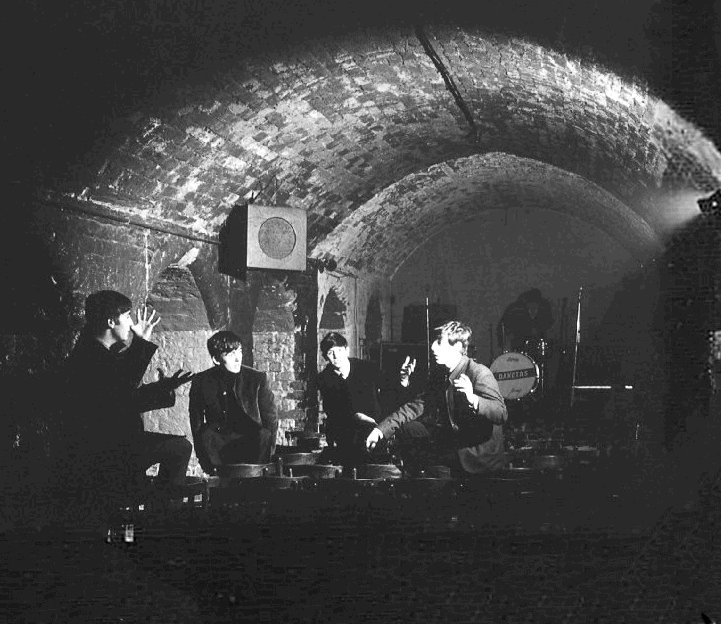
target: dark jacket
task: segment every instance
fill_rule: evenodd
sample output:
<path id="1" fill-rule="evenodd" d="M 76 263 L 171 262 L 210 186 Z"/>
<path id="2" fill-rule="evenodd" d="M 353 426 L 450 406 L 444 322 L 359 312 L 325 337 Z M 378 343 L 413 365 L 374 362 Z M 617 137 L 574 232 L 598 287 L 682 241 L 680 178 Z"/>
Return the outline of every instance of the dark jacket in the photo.
<path id="1" fill-rule="evenodd" d="M 392 413 L 380 423 L 379 428 L 387 439 L 404 423 L 417 419 L 453 431 L 461 466 L 470 474 L 501 469 L 505 462 L 502 424 L 507 418 L 507 409 L 495 379 L 489 368 L 464 356 L 455 369 L 446 377 L 439 368 L 430 377 L 425 391 Z M 465 394 L 456 391 L 450 382 L 466 373 L 473 386 L 473 403 L 469 404 Z"/>
<path id="2" fill-rule="evenodd" d="M 67 425 L 73 444 L 89 450 L 98 451 L 139 446 L 144 427 L 141 412 L 174 406 L 175 401 L 175 391 L 160 383 L 140 385 L 145 372 L 158 346 L 134 335 L 130 347 L 121 352 L 108 349 L 95 338 L 82 334 L 66 363 L 65 378 L 67 393 L 64 411 Z"/>
<path id="3" fill-rule="evenodd" d="M 227 403 L 224 395 L 225 387 L 223 378 L 226 374 L 222 367 L 216 366 L 196 375 L 191 383 L 189 408 L 191 428 L 195 442 L 200 441 L 200 434 L 204 428 L 222 429 L 228 427 Z M 260 426 L 270 431 L 272 435 L 271 456 L 275 450 L 275 437 L 277 432 L 278 420 L 274 396 L 270 388 L 267 374 L 246 366 L 241 366 L 241 370 L 236 377 L 233 389 L 235 398 L 245 413 Z M 209 465 L 200 457 L 204 454 L 196 444 L 196 454 L 204 468 Z"/>
<path id="4" fill-rule="evenodd" d="M 355 358 L 350 358 L 350 370 L 348 378 L 344 379 L 334 370 L 329 363 L 319 375 L 318 385 L 323 403 L 323 409 L 327 415 L 326 434 L 329 441 L 335 441 L 344 434 L 352 436 L 356 424 L 351 417 L 356 413 L 362 413 L 376 420 L 380 418 L 381 412 L 378 394 L 381 376 L 379 368 L 373 363 Z"/>

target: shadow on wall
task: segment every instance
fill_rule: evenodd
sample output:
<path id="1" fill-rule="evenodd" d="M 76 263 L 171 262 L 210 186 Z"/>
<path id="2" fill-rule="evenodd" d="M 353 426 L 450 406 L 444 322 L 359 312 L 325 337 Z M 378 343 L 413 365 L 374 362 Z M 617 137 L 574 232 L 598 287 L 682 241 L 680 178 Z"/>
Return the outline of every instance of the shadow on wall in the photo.
<path id="1" fill-rule="evenodd" d="M 365 348 L 363 357 L 371 360 L 378 364 L 380 363 L 380 347 L 382 339 L 382 329 L 383 319 L 378 296 L 373 294 L 368 303 L 365 324 Z"/>
<path id="2" fill-rule="evenodd" d="M 3 332 L 0 336 L 0 402 L 2 406 L 2 460 L 9 470 L 5 478 L 17 474 L 27 477 L 42 471 L 51 455 L 63 446 L 63 427 L 60 409 L 63 391 L 58 376 L 65 358 L 73 346 L 79 327 L 79 312 L 83 305 L 71 282 L 54 261 L 45 243 L 37 236 L 17 231 L 14 236 L 15 244 L 3 248 L 0 264 L 7 305 L 1 309 L 0 316 Z"/>
<path id="3" fill-rule="evenodd" d="M 717 277 L 721 266 L 721 219 L 699 217 L 675 234 L 660 262 L 660 282 L 662 299 L 658 311 L 657 325 L 662 328 L 669 361 L 670 383 L 666 397 L 666 445 L 670 445 L 678 433 L 686 430 L 685 419 L 700 407 L 707 407 L 711 391 L 709 368 L 710 349 L 709 332 L 719 328 L 719 308 L 717 300 L 720 285 Z"/>
<path id="4" fill-rule="evenodd" d="M 718 290 L 715 277 L 721 263 L 719 252 L 720 228 L 706 219 L 700 218 L 689 223 L 675 234 L 661 257 L 638 273 L 624 279 L 593 339 L 593 348 L 604 353 L 615 382 L 632 384 L 647 416 L 646 424 L 658 429 L 657 436 L 670 446 L 678 434 L 686 430 L 685 420 L 697 410 L 706 411 L 710 393 L 708 332 L 719 324 L 715 301 Z"/>

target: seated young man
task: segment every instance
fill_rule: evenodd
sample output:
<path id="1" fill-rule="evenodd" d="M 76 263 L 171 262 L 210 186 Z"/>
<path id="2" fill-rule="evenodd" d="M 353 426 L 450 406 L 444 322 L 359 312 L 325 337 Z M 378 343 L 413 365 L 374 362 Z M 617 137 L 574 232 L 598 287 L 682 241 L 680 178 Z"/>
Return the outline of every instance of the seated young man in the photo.
<path id="1" fill-rule="evenodd" d="M 203 470 L 209 474 L 215 474 L 223 465 L 238 463 L 269 463 L 275 450 L 278 421 L 274 397 L 269 385 L 267 374 L 242 364 L 242 349 L 240 337 L 229 331 L 219 331 L 209 338 L 207 345 L 214 366 L 194 377 L 190 391 L 190 422 L 197 456 Z"/>
<path id="2" fill-rule="evenodd" d="M 138 310 L 136 323 L 131 316 L 132 303 L 124 294 L 106 289 L 89 295 L 85 303 L 85 326 L 66 364 L 64 383 L 66 389 L 65 408 L 69 438 L 65 470 L 82 472 L 83 482 L 103 491 L 121 489 L 136 482 L 152 464 L 160 463 L 159 477 L 161 484 L 170 488 L 183 486 L 192 447 L 186 436 L 145 432 L 141 412 L 174 406 L 175 389 L 190 380 L 191 375 L 178 370 L 172 377 L 166 378 L 162 375 L 158 382 L 141 386 L 142 378 L 158 346 L 148 340 L 160 319 L 152 320 L 156 314 Z"/>
<path id="3" fill-rule="evenodd" d="M 326 424 L 326 436 L 329 446 L 323 457 L 325 461 L 353 465 L 362 462 L 365 451 L 365 439 L 377 424 L 381 411 L 378 393 L 381 377 L 380 369 L 373 363 L 350 357 L 347 341 L 344 336 L 336 332 L 330 332 L 320 342 L 320 351 L 328 363 L 319 376 L 318 385 L 327 419 Z"/>
<path id="4" fill-rule="evenodd" d="M 489 368 L 470 359 L 466 354 L 472 331 L 467 325 L 457 321 L 451 321 L 435 329 L 436 337 L 431 346 L 431 351 L 438 366 L 430 375 L 425 391 L 389 415 L 367 436 L 366 445 L 370 451 L 382 440 L 394 436 L 407 456 L 403 459 L 413 469 L 423 469 L 422 465 L 448 465 L 453 470 L 474 474 L 502 469 L 505 463 L 502 423 L 507 419 L 507 409 L 493 374 Z"/>

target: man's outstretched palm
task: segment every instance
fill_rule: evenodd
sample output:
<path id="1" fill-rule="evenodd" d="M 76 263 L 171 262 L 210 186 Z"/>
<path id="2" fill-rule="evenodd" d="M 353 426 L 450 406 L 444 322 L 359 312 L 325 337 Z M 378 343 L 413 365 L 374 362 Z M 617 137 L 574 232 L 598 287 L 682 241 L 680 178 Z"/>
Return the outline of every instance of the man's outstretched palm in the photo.
<path id="1" fill-rule="evenodd" d="M 174 390 L 187 383 L 193 378 L 193 372 L 185 372 L 181 369 L 178 370 L 171 376 L 167 378 L 162 370 L 158 369 L 159 378 L 158 382 L 164 386 L 169 390 Z"/>
<path id="2" fill-rule="evenodd" d="M 148 307 L 146 306 L 141 310 L 139 307 L 136 312 L 137 321 L 131 327 L 135 334 L 145 340 L 149 340 L 155 326 L 160 322 L 161 318 L 154 319 L 156 311 L 149 312 Z"/>

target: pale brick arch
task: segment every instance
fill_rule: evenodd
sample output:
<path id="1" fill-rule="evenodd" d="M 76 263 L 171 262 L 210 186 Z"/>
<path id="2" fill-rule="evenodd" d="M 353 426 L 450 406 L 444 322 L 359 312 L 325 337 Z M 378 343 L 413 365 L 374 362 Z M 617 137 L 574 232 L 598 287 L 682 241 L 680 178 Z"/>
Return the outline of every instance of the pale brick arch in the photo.
<path id="1" fill-rule="evenodd" d="M 382 274 L 392 274 L 413 251 L 435 235 L 455 224 L 478 217 L 485 211 L 512 208 L 546 209 L 564 213 L 590 223 L 609 234 L 633 254 L 642 258 L 654 255 L 661 249 L 660 237 L 649 221 L 653 219 L 652 212 L 642 216 L 602 188 L 579 176 L 544 163 L 503 153 L 491 153 L 467 157 L 433 166 L 424 171 L 412 174 L 385 189 L 357 210 L 316 247 L 314 254 L 323 257 L 331 257 L 346 267 Z"/>
<path id="2" fill-rule="evenodd" d="M 165 101 L 172 104 L 137 111 L 105 149 L 103 160 L 89 179 L 78 178 L 71 195 L 100 200 L 120 211 L 126 211 L 128 197 L 145 217 L 172 221 L 205 233 L 215 233 L 232 203 L 260 192 L 259 201 L 305 208 L 308 212 L 309 250 L 314 258 L 337 254 L 353 271 L 392 272 L 403 255 L 408 256 L 426 234 L 428 213 L 412 202 L 404 204 L 402 222 L 389 198 L 395 186 L 436 208 L 447 191 L 448 176 L 437 176 L 432 169 L 453 168 L 464 160 L 496 153 L 511 156 L 499 165 L 517 174 L 522 197 L 493 177 L 489 180 L 498 208 L 516 202 L 565 200 L 548 196 L 548 188 L 561 182 L 595 208 L 584 217 L 599 220 L 622 238 L 622 244 L 644 248 L 653 237 L 659 211 L 658 192 L 678 183 L 698 198 L 719 185 L 721 155 L 702 133 L 644 87 L 608 71 L 522 39 L 497 36 L 476 28 L 428 25 L 427 37 L 453 78 L 475 124 L 474 133 L 411 28 L 395 27 L 332 40 L 308 40 L 303 46 L 228 63 L 201 90 L 183 89 Z M 360 242 L 348 239 L 349 249 L 328 241 L 362 219 L 367 230 L 381 232 L 391 256 L 379 258 Z M 479 188 L 456 186 L 446 199 L 460 206 L 478 203 Z M 445 220 L 464 219 L 468 211 L 448 211 Z M 416 187 L 425 187 L 425 196 L 419 198 Z"/>

